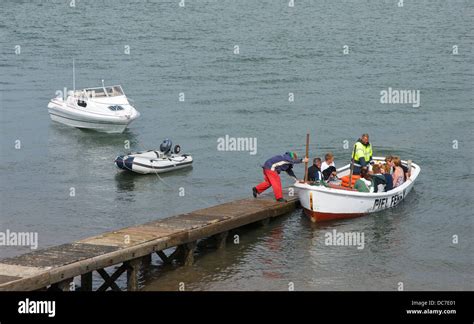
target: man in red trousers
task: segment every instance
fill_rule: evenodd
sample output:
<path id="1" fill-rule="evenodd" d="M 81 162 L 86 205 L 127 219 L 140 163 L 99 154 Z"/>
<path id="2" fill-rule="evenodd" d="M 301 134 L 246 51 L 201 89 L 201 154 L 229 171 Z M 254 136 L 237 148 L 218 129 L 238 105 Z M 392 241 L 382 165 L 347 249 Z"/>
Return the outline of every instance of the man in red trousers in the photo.
<path id="1" fill-rule="evenodd" d="M 306 158 L 302 159 L 298 159 L 296 153 L 292 152 L 287 152 L 283 155 L 275 156 L 267 160 L 263 166 L 264 181 L 255 187 L 252 188 L 253 194 L 255 198 L 271 186 L 273 189 L 276 200 L 280 202 L 287 202 L 283 197 L 282 189 L 281 185 L 280 172 L 284 171 L 291 177 L 296 181 L 298 181 L 292 169 L 294 164 L 305 163 L 309 160 Z"/>

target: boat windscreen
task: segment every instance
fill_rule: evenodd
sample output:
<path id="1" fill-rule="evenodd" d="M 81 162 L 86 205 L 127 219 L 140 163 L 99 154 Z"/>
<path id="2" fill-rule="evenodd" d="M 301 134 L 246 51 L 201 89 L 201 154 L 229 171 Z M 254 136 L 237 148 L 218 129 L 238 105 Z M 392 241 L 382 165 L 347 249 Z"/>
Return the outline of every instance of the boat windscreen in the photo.
<path id="1" fill-rule="evenodd" d="M 109 86 L 104 88 L 100 87 L 96 88 L 92 88 L 86 89 L 87 94 L 89 98 L 108 97 L 120 96 L 124 95 L 122 88 L 118 85 L 119 86 Z"/>
<path id="2" fill-rule="evenodd" d="M 124 94 L 122 89 L 121 86 L 112 86 L 110 87 L 106 87 L 106 90 L 109 97 L 118 96 L 120 96 Z"/>
<path id="3" fill-rule="evenodd" d="M 107 96 L 103 88 L 93 88 L 91 89 L 86 89 L 87 96 L 90 98 L 106 97 Z"/>

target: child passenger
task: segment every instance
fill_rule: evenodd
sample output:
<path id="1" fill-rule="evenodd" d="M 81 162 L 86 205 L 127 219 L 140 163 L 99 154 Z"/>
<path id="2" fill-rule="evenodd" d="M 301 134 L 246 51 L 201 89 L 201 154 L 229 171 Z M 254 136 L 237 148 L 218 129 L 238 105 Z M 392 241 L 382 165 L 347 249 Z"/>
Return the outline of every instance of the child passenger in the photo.
<path id="1" fill-rule="evenodd" d="M 325 160 L 321 165 L 321 171 L 324 177 L 324 180 L 329 181 L 338 179 L 337 178 L 337 174 L 335 165 L 334 161 L 334 157 L 332 153 L 327 153 L 325 156 Z"/>

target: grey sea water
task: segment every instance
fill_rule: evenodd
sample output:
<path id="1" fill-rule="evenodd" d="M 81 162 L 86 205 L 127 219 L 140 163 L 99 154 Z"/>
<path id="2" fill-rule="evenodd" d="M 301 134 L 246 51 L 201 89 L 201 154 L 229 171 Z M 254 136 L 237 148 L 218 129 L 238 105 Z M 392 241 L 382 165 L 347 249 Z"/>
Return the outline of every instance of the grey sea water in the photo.
<path id="1" fill-rule="evenodd" d="M 292 149 L 303 155 L 306 131 L 311 132 L 311 157 L 333 151 L 339 167 L 349 162 L 350 150 L 343 147 L 346 140 L 351 146 L 361 133 L 369 132 L 376 155 L 394 154 L 418 163 L 423 168 L 412 192 L 398 208 L 356 219 L 312 225 L 299 210 L 264 227 L 239 230 L 240 242 L 216 253 L 202 248 L 193 267 L 172 270 L 158 266 L 143 282 L 145 290 L 177 290 L 179 282 L 185 282 L 187 290 L 287 290 L 291 282 L 297 290 L 396 290 L 400 281 L 406 290 L 473 290 L 473 164 L 474 4 L 470 1 L 405 1 L 401 8 L 396 1 L 296 1 L 293 8 L 285 1 L 186 1 L 182 8 L 177 1 L 148 1 L 76 0 L 73 8 L 68 1 L 0 1 L 0 203 L 0 231 L 37 231 L 40 249 L 108 231 L 249 196 L 250 188 L 262 180 L 260 165 L 269 157 Z M 108 84 L 121 84 L 142 115 L 124 134 L 114 135 L 86 132 L 53 123 L 48 117 L 47 104 L 57 90 L 72 87 L 72 58 L 76 64 L 76 88 L 99 86 L 102 78 Z M 131 141 L 131 150 L 154 149 L 167 136 L 195 157 L 194 169 L 156 177 L 125 174 L 114 168 L 114 156 L 127 151 L 123 143 Z M 421 90 L 421 105 L 417 109 L 408 104 L 380 104 L 380 92 L 389 88 Z M 365 248 L 325 246 L 324 233 L 334 230 L 364 232 Z M 258 138 L 258 153 L 217 151 L 217 139 L 226 136 Z M 0 246 L 1 258 L 28 252 L 27 247 Z M 185 197 L 178 196 L 180 187 L 185 188 Z M 179 93 L 185 93 L 185 102 L 179 101 Z M 289 102 L 289 93 L 294 93 L 294 102 Z M 302 166 L 295 170 L 302 177 Z M 283 174 L 284 184 L 291 184 Z"/>

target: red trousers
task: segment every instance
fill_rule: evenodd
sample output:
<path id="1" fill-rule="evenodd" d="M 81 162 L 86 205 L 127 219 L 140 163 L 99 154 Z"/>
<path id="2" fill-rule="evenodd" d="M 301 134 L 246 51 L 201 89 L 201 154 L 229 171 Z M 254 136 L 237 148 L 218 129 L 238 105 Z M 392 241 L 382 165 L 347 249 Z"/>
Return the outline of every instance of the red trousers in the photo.
<path id="1" fill-rule="evenodd" d="M 279 174 L 275 171 L 274 171 L 267 169 L 263 169 L 264 177 L 264 181 L 256 186 L 257 191 L 259 194 L 263 192 L 271 186 L 273 189 L 275 197 L 277 200 L 281 198 L 283 198 L 282 190 L 281 181 Z"/>

